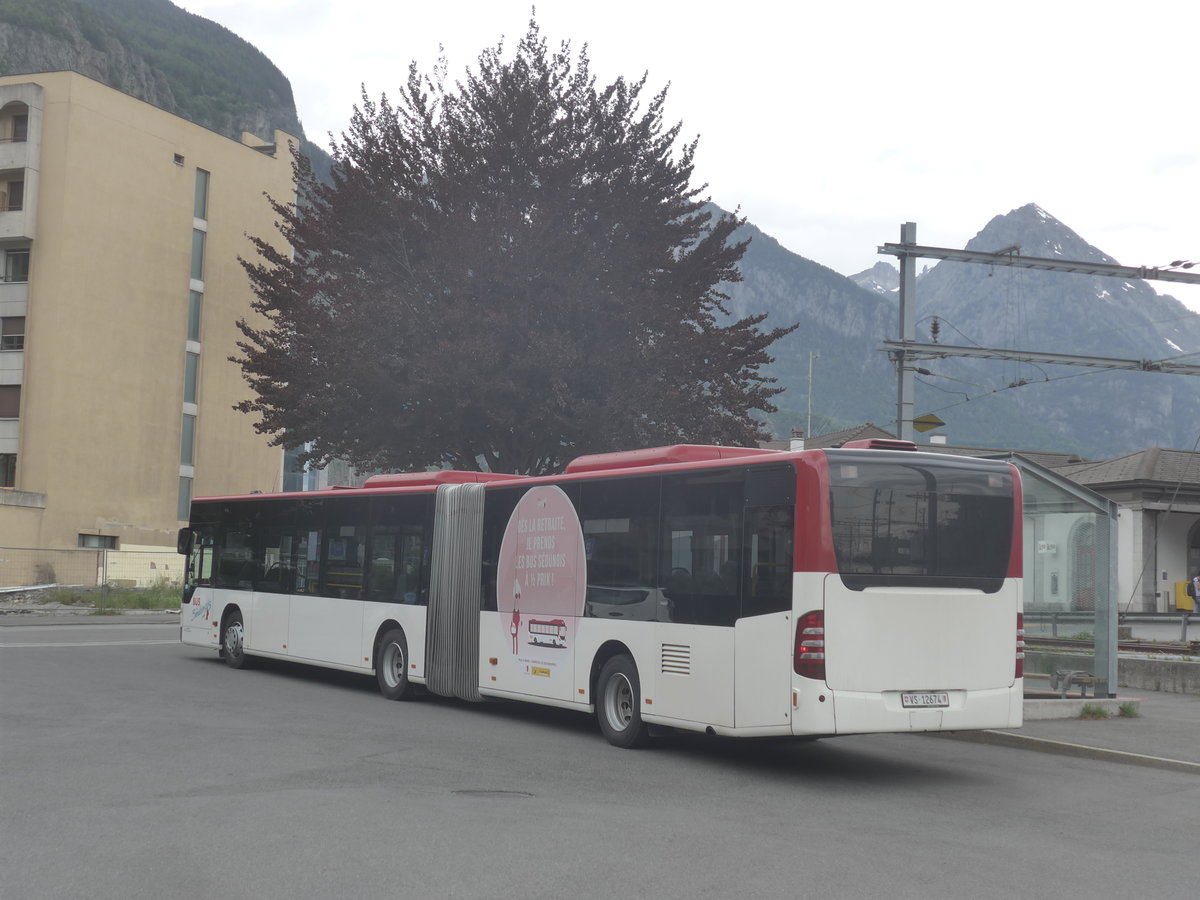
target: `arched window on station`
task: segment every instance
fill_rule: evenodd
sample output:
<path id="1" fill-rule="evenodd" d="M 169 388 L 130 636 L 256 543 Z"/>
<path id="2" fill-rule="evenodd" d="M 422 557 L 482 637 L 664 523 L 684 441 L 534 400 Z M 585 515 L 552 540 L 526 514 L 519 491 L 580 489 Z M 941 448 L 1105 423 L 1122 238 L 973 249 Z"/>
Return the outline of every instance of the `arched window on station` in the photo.
<path id="1" fill-rule="evenodd" d="M 1096 527 L 1094 522 L 1085 520 L 1074 523 L 1070 533 L 1071 609 L 1076 610 L 1094 611 L 1096 607 L 1097 586 L 1098 580 L 1097 566 Z"/>
<path id="2" fill-rule="evenodd" d="M 1187 567 L 1186 576 L 1190 577 L 1200 573 L 1200 519 L 1199 517 L 1189 530 L 1187 544 Z"/>

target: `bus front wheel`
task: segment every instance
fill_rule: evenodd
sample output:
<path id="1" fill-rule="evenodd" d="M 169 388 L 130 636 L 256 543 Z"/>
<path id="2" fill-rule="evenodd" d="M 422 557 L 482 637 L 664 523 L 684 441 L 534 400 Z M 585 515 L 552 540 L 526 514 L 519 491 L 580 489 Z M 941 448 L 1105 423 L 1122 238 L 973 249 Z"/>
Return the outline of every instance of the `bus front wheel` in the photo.
<path id="1" fill-rule="evenodd" d="M 596 709 L 600 729 L 607 741 L 614 746 L 628 749 L 644 746 L 648 741 L 648 727 L 642 720 L 640 713 L 640 683 L 636 665 L 630 656 L 622 654 L 609 659 L 600 671 L 597 683 L 598 701 Z"/>
<path id="2" fill-rule="evenodd" d="M 222 635 L 222 641 L 220 654 L 228 666 L 235 669 L 240 669 L 246 666 L 247 658 L 245 652 L 245 631 L 241 614 L 235 611 L 230 614 L 226 620 Z"/>
<path id="3" fill-rule="evenodd" d="M 387 631 L 382 637 L 376 656 L 376 674 L 381 694 L 388 700 L 404 700 L 411 699 L 414 693 L 414 687 L 408 678 L 407 671 L 408 664 L 406 639 L 403 631 L 397 627 Z"/>

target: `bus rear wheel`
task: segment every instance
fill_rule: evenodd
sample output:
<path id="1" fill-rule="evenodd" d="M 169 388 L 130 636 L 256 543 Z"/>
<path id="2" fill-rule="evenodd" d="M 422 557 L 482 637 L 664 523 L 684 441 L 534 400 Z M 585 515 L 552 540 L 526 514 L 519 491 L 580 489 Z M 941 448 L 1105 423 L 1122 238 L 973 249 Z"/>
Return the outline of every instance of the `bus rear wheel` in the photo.
<path id="1" fill-rule="evenodd" d="M 618 747 L 629 749 L 643 746 L 648 742 L 649 734 L 647 725 L 643 722 L 640 713 L 640 683 L 636 665 L 630 656 L 622 654 L 609 659 L 600 670 L 597 682 L 597 701 L 596 710 L 600 730 L 609 743 Z"/>
<path id="2" fill-rule="evenodd" d="M 245 652 L 245 631 L 241 613 L 234 611 L 227 617 L 222 635 L 222 641 L 220 654 L 228 666 L 235 669 L 240 669 L 246 666 L 247 660 Z"/>
<path id="3" fill-rule="evenodd" d="M 414 694 L 414 688 L 407 675 L 408 664 L 406 639 L 403 631 L 397 627 L 386 631 L 380 642 L 376 657 L 376 673 L 380 691 L 385 698 L 391 700 L 410 700 Z"/>

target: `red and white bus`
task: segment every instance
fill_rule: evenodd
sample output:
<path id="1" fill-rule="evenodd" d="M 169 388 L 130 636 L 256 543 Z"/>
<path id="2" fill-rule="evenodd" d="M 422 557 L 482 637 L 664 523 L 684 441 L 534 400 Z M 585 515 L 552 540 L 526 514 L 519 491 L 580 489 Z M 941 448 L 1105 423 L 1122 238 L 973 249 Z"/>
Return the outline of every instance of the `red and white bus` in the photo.
<path id="1" fill-rule="evenodd" d="M 180 624 L 183 643 L 217 649 L 234 668 L 256 656 L 374 674 L 385 698 L 408 699 L 416 689 L 465 699 L 510 698 L 595 713 L 607 740 L 625 748 L 645 743 L 651 725 L 733 736 L 826 736 L 855 733 L 954 730 L 1020 726 L 1022 717 L 1021 493 L 1018 472 L 1008 463 L 916 451 L 911 443 L 875 441 L 835 449 L 792 452 L 686 445 L 580 457 L 559 476 L 531 477 L 448 471 L 376 476 L 357 489 L 196 499 L 179 548 L 190 556 Z"/>

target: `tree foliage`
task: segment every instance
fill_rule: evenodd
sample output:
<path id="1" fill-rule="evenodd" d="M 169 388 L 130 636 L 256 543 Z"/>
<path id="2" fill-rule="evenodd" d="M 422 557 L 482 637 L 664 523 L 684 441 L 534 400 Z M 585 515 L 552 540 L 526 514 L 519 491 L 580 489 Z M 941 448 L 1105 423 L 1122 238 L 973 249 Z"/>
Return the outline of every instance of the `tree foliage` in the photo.
<path id="1" fill-rule="evenodd" d="M 643 103 L 644 79 L 597 86 L 585 50 L 573 57 L 568 42 L 551 52 L 534 21 L 509 60 L 502 44 L 485 51 L 460 82 L 448 83 L 445 60 L 426 76 L 413 63 L 397 103 L 363 96 L 346 132 L 333 145 L 333 184 L 320 184 L 303 158 L 295 158 L 299 204 L 274 203 L 291 256 L 256 238 L 259 259 L 245 262 L 264 321 L 243 321 L 240 364 L 256 396 L 239 407 L 261 417 L 256 427 L 287 447 L 312 442 L 308 458 L 318 463 L 341 456 L 362 468 L 450 467 L 548 473 L 577 454 L 684 441 L 742 444 L 763 436 L 752 410 L 771 411 L 776 388 L 760 373 L 770 344 L 791 329 L 759 330 L 763 315 L 727 322 L 720 285 L 740 279 L 738 264 L 747 244 L 728 240 L 741 220 L 708 212 L 691 182 L 695 141 L 677 150 L 680 127 L 663 125 L 665 90 Z"/>

